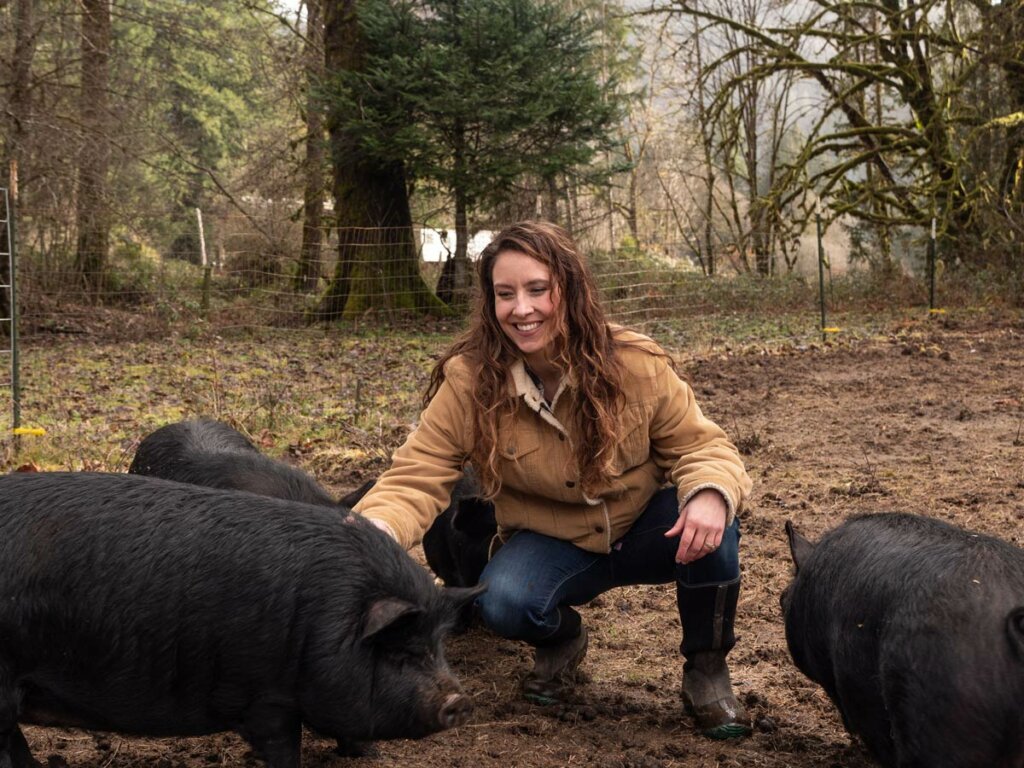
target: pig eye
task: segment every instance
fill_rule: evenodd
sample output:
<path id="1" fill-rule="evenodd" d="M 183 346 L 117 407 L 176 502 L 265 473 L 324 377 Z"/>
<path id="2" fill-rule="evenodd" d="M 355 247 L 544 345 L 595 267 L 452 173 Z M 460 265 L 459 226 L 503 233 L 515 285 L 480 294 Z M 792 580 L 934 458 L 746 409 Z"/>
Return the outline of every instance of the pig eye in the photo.
<path id="1" fill-rule="evenodd" d="M 421 666 L 430 662 L 433 656 L 428 650 L 420 647 L 405 644 L 399 645 L 386 646 L 381 649 L 386 656 L 389 662 L 402 667 L 411 666 Z"/>
<path id="2" fill-rule="evenodd" d="M 388 665 L 400 667 L 405 667 L 411 664 L 414 655 L 406 649 L 395 646 L 377 646 L 376 650 L 379 657 Z"/>

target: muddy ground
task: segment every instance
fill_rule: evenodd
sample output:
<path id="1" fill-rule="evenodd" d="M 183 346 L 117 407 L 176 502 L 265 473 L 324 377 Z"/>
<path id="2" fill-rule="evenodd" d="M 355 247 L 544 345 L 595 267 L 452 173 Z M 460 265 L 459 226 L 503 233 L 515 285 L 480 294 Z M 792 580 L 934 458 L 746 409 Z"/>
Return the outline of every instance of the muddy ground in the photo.
<path id="1" fill-rule="evenodd" d="M 670 586 L 633 588 L 607 594 L 581 610 L 592 632 L 583 705 L 567 709 L 533 707 L 520 700 L 517 683 L 530 663 L 526 648 L 476 629 L 450 640 L 448 658 L 477 704 L 471 724 L 424 740 L 380 743 L 375 757 L 344 759 L 333 757 L 331 742 L 306 733 L 302 753 L 305 766 L 598 766 L 604 768 L 648 768 L 675 766 L 772 766 L 794 768 L 857 768 L 873 764 L 857 742 L 850 740 L 824 693 L 793 668 L 784 643 L 778 598 L 791 573 L 782 524 L 789 518 L 813 538 L 853 513 L 895 509 L 934 516 L 1020 543 L 1024 531 L 1024 325 L 1018 317 L 1004 320 L 940 320 L 894 328 L 886 335 L 837 345 L 755 350 L 686 361 L 682 369 L 694 385 L 705 411 L 729 431 L 744 453 L 756 486 L 743 519 L 743 588 L 737 621 L 739 644 L 731 656 L 734 684 L 756 720 L 752 738 L 720 744 L 699 737 L 680 707 L 679 625 Z M 233 734 L 193 739 L 135 739 L 73 730 L 26 728 L 29 741 L 40 760 L 86 768 L 243 766 L 258 764 L 246 746 Z"/>

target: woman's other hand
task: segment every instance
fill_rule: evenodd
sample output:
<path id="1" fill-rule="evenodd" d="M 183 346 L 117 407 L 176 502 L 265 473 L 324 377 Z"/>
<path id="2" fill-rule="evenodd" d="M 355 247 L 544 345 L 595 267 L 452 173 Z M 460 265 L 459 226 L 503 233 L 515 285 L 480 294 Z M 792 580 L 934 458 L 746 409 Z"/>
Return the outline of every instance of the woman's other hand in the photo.
<path id="1" fill-rule="evenodd" d="M 669 538 L 679 536 L 680 540 L 675 559 L 678 564 L 689 564 L 714 551 L 720 546 L 728 513 L 727 505 L 721 493 L 709 488 L 698 492 L 682 507 L 677 523 L 663 535 Z"/>
<path id="2" fill-rule="evenodd" d="M 393 540 L 398 541 L 398 537 L 392 527 L 386 522 L 379 519 L 367 517 L 366 519 L 372 524 L 392 538 Z"/>

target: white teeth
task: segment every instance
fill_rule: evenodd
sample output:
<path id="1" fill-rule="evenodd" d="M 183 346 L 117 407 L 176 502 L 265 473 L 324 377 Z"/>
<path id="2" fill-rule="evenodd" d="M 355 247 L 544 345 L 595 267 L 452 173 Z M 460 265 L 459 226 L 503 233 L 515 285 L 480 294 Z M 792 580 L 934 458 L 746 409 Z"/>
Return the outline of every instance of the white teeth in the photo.
<path id="1" fill-rule="evenodd" d="M 529 332 L 540 326 L 540 322 L 532 322 L 534 323 L 522 324 L 516 324 L 517 329 L 523 332 Z"/>

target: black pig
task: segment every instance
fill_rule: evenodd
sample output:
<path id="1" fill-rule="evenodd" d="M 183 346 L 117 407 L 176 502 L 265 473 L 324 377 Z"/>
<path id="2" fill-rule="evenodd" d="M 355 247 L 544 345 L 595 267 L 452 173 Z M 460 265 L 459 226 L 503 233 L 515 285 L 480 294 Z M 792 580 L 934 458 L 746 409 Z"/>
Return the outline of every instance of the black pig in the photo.
<path id="1" fill-rule="evenodd" d="M 302 725 L 343 742 L 419 737 L 466 722 L 472 706 L 444 661 L 442 637 L 457 612 L 483 590 L 440 589 L 390 537 L 355 516 L 326 515 L 316 506 L 126 474 L 44 473 L 0 477 L 0 765 L 27 768 L 34 764 L 18 723 L 85 728 L 151 736 L 183 736 L 235 730 L 249 742 L 271 768 L 298 768 Z"/>
<path id="2" fill-rule="evenodd" d="M 447 586 L 468 587 L 476 585 L 487 562 L 491 542 L 497 531 L 497 526 L 493 504 L 481 498 L 479 482 L 472 468 L 467 467 L 464 474 L 453 490 L 449 506 L 434 522 L 423 537 L 423 548 L 428 564 L 433 571 Z"/>
<path id="3" fill-rule="evenodd" d="M 313 478 L 301 470 L 265 456 L 243 434 L 224 423 L 205 418 L 172 423 L 158 429 L 142 439 L 128 473 L 148 475 L 209 487 L 240 490 L 272 497 L 306 502 L 322 506 L 350 508 L 373 486 L 373 479 L 335 502 Z M 447 586 L 467 587 L 476 585 L 487 560 L 489 545 L 497 530 L 493 505 L 480 499 L 479 483 L 471 468 L 454 488 L 450 505 L 426 533 L 423 544 L 428 565 Z"/>
<path id="4" fill-rule="evenodd" d="M 371 481 L 337 501 L 309 475 L 300 469 L 270 458 L 261 453 L 247 437 L 227 424 L 206 418 L 169 424 L 158 429 L 141 440 L 128 473 L 147 475 L 209 487 L 247 491 L 252 493 L 324 506 L 351 508 L 372 485 Z"/>
<path id="5" fill-rule="evenodd" d="M 823 687 L 840 712 L 847 730 L 860 736 L 881 765 L 904 768 L 1020 768 L 1024 765 L 1024 551 L 999 539 L 968 532 L 937 520 L 906 514 L 881 514 L 854 518 L 826 534 L 814 546 L 785 523 L 797 575 L 781 596 L 787 642 L 797 668 Z"/>

